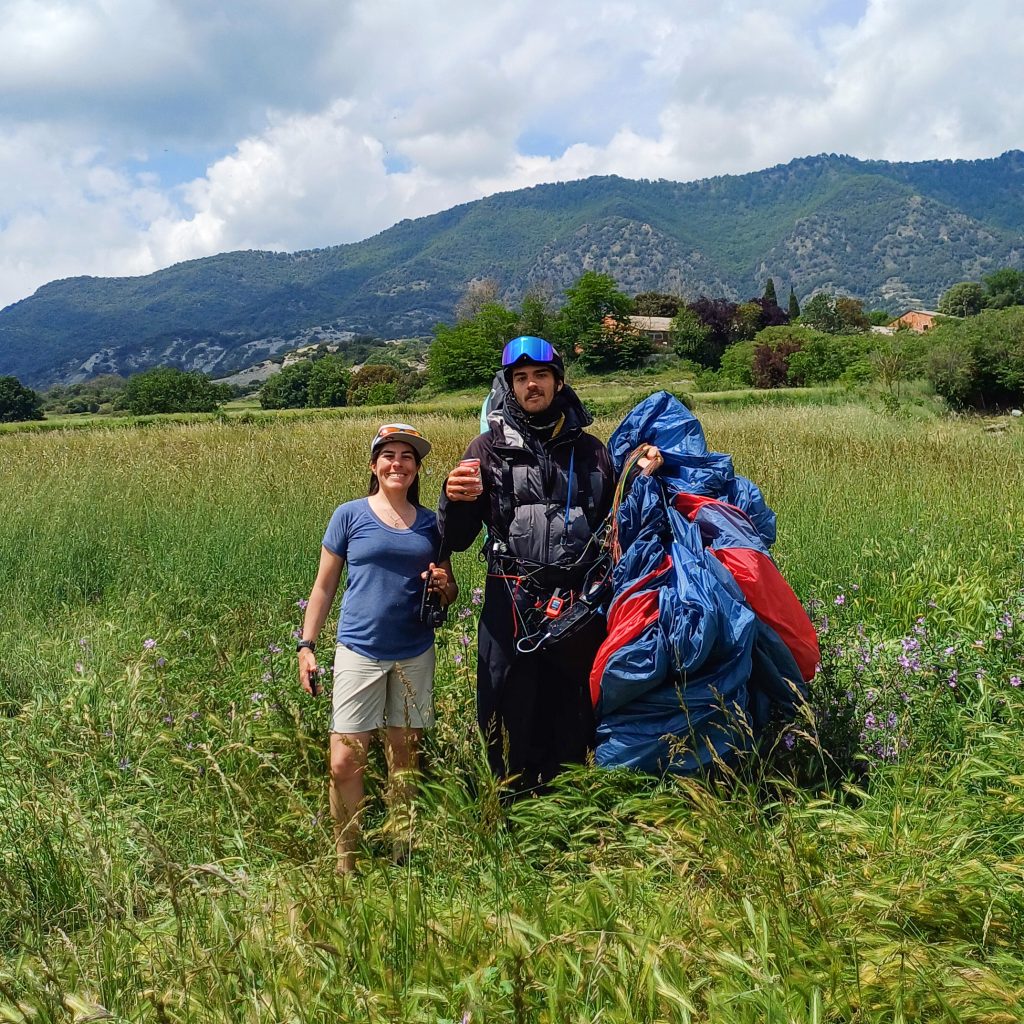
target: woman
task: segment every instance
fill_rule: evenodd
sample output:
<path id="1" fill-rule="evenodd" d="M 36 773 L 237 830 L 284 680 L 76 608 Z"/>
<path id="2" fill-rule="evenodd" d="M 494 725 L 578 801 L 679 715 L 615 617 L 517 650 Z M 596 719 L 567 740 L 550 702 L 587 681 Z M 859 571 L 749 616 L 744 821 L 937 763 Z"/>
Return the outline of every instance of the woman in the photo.
<path id="1" fill-rule="evenodd" d="M 417 748 L 424 729 L 433 725 L 432 688 L 434 669 L 433 625 L 421 621 L 421 595 L 425 583 L 445 607 L 455 600 L 458 592 L 448 560 L 435 565 L 439 544 L 435 514 L 419 505 L 419 467 L 432 445 L 409 424 L 395 423 L 382 426 L 371 443 L 369 496 L 342 504 L 335 510 L 324 536 L 318 573 L 308 602 L 298 651 L 300 684 L 314 695 L 317 667 L 315 644 L 333 602 L 344 565 L 348 563 L 348 581 L 341 608 L 335 657 L 330 746 L 330 807 L 335 826 L 338 873 L 353 871 L 364 795 L 363 777 L 372 733 L 384 727 L 392 804 L 407 805 L 412 791 L 410 776 L 417 766 Z M 395 840 L 396 855 L 402 852 L 402 842 Z"/>

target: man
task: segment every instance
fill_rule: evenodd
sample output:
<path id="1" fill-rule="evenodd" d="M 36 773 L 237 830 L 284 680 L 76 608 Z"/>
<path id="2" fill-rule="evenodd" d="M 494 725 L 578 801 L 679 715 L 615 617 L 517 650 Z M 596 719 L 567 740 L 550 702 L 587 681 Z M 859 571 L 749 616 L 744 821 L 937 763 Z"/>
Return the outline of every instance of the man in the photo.
<path id="1" fill-rule="evenodd" d="M 584 430 L 593 420 L 564 379 L 563 360 L 545 339 L 525 335 L 508 342 L 503 353 L 497 407 L 488 414 L 489 432 L 476 438 L 445 482 L 438 512 L 445 550 L 465 550 L 486 526 L 487 579 L 478 636 L 477 691 L 478 722 L 487 743 L 490 766 L 499 778 L 510 778 L 514 793 L 524 793 L 552 779 L 564 764 L 583 762 L 593 743 L 594 723 L 588 677 L 604 632 L 603 616 L 592 613 L 570 636 L 533 648 L 560 607 L 568 610 L 602 554 L 594 535 L 610 509 L 614 484 L 611 460 L 605 445 Z"/>

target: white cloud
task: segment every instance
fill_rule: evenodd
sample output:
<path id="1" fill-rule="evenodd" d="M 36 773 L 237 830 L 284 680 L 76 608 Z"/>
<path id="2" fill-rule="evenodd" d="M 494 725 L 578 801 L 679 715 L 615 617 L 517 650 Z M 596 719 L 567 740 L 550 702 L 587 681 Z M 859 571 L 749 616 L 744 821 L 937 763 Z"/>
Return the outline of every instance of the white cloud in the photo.
<path id="1" fill-rule="evenodd" d="M 302 249 L 355 240 L 393 223 L 501 189 L 603 173 L 680 179 L 751 170 L 820 151 L 894 159 L 991 156 L 1020 144 L 1024 134 L 1024 11 L 1015 0 L 995 0 L 971 7 L 938 0 L 779 0 L 775 4 L 737 0 L 713 7 L 693 0 L 568 0 L 482 6 L 474 0 L 309 0 L 208 3 L 204 0 L 0 0 L 0 305 L 48 280 L 73 273 L 142 273 L 178 260 L 236 248 Z M 162 180 L 164 152 L 177 167 L 213 153 L 195 181 Z"/>

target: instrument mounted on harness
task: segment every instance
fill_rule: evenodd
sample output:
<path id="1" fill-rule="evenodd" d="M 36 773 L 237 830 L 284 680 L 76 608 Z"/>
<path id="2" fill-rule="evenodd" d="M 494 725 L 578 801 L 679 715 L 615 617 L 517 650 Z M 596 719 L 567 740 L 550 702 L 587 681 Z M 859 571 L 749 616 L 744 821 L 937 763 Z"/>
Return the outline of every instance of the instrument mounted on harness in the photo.
<path id="1" fill-rule="evenodd" d="M 515 620 L 516 650 L 521 653 L 529 654 L 562 641 L 576 634 L 596 616 L 602 614 L 611 594 L 613 565 L 610 553 L 600 541 L 600 534 L 595 534 L 577 560 L 569 564 L 553 565 L 534 562 L 511 555 L 500 541 L 490 541 L 488 554 L 489 574 L 507 583 Z M 556 577 L 562 580 L 557 584 L 552 583 Z"/>

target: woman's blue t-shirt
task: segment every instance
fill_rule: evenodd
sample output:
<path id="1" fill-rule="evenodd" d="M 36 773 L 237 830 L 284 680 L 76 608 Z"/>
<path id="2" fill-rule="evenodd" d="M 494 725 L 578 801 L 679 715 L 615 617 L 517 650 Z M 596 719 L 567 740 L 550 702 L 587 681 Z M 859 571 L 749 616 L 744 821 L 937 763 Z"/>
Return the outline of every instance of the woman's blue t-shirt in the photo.
<path id="1" fill-rule="evenodd" d="M 346 561 L 348 569 L 347 586 L 342 600 L 338 631 L 338 641 L 357 653 L 376 660 L 396 660 L 414 657 L 426 651 L 433 643 L 433 630 L 418 619 L 423 581 L 420 575 L 437 556 L 439 541 L 435 513 L 418 506 L 415 523 L 408 529 L 395 529 L 382 522 L 371 509 L 367 497 L 341 504 L 334 512 L 325 532 L 323 546 Z"/>

